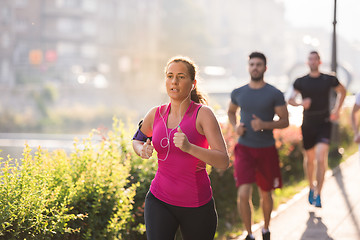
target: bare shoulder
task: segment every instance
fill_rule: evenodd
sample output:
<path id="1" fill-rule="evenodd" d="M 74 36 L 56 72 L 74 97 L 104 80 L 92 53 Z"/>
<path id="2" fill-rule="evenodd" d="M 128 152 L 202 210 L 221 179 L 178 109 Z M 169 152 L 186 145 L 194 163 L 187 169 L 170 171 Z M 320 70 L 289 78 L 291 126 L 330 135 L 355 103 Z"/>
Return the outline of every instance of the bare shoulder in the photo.
<path id="1" fill-rule="evenodd" d="M 148 136 L 152 136 L 153 125 L 156 112 L 158 108 L 159 107 L 152 107 L 145 116 L 143 120 L 141 129 L 144 134 Z"/>
<path id="2" fill-rule="evenodd" d="M 152 108 L 151 108 L 147 114 L 147 115 L 154 116 L 155 116 L 155 114 L 157 110 L 157 109 L 160 107 L 156 106 Z"/>
<path id="3" fill-rule="evenodd" d="M 217 121 L 214 113 L 212 109 L 208 106 L 203 105 L 199 110 L 197 119 L 198 119 L 201 125 L 208 124 L 212 122 Z"/>
<path id="4" fill-rule="evenodd" d="M 146 120 L 151 120 L 151 119 L 153 120 L 155 116 L 156 112 L 158 108 L 159 107 L 154 107 L 150 109 L 146 114 L 144 118 L 144 122 Z"/>
<path id="5" fill-rule="evenodd" d="M 199 110 L 198 116 L 201 117 L 205 117 L 214 116 L 214 112 L 213 111 L 209 106 L 203 105 Z"/>
<path id="6" fill-rule="evenodd" d="M 204 130 L 213 128 L 213 127 L 217 121 L 214 114 L 212 109 L 209 107 L 205 105 L 203 105 L 199 110 L 196 120 L 196 127 L 199 133 L 203 135 L 204 135 L 206 131 Z"/>

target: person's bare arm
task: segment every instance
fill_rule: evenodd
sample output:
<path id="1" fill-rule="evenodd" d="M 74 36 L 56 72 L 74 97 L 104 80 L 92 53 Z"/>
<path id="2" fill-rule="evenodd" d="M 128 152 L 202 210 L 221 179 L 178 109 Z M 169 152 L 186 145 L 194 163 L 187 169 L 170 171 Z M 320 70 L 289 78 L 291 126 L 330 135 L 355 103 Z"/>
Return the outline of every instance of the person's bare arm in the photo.
<path id="1" fill-rule="evenodd" d="M 359 123 L 358 121 L 357 114 L 360 108 L 360 106 L 355 103 L 352 110 L 351 115 L 351 123 L 354 134 L 354 140 L 356 143 L 360 143 L 360 135 L 358 131 L 359 127 Z"/>
<path id="2" fill-rule="evenodd" d="M 231 102 L 229 104 L 227 115 L 228 113 L 228 118 L 230 123 L 233 127 L 235 130 L 237 123 L 237 116 L 236 116 L 238 108 L 239 108 L 239 106 Z"/>
<path id="3" fill-rule="evenodd" d="M 154 148 L 151 144 L 150 140 L 149 139 L 145 142 L 138 140 L 133 140 L 132 143 L 133 148 L 136 154 L 143 158 L 147 159 L 151 157 Z M 150 137 L 152 136 L 153 126 L 154 119 L 156 111 L 157 108 L 152 108 L 146 115 L 142 123 L 141 130 L 142 133 L 147 136 Z"/>
<path id="4" fill-rule="evenodd" d="M 288 105 L 289 104 L 293 106 L 300 106 L 301 104 L 302 103 L 298 103 L 296 100 L 296 98 L 300 93 L 300 92 L 294 89 L 293 89 L 291 93 L 291 95 L 288 101 Z"/>
<path id="5" fill-rule="evenodd" d="M 296 99 L 299 94 L 300 96 L 300 92 L 297 90 L 293 89 L 290 97 L 288 101 L 288 105 L 289 104 L 293 106 L 303 106 L 305 110 L 306 109 L 309 109 L 311 104 L 311 99 L 309 98 L 303 98 L 301 102 L 297 102 Z"/>
<path id="6" fill-rule="evenodd" d="M 340 111 L 344 101 L 346 95 L 346 91 L 345 87 L 341 84 L 338 85 L 338 86 L 334 88 L 337 94 L 336 100 L 333 110 L 332 108 L 330 119 L 333 120 L 337 120 L 339 117 Z"/>
<path id="7" fill-rule="evenodd" d="M 255 132 L 256 131 L 265 130 L 278 129 L 285 128 L 289 126 L 288 112 L 286 104 L 283 105 L 274 107 L 275 113 L 278 115 L 279 119 L 274 121 L 264 121 L 259 118 L 255 115 L 253 115 L 253 120 L 251 121 L 251 125 Z"/>
<path id="8" fill-rule="evenodd" d="M 230 103 L 228 109 L 228 118 L 229 122 L 233 128 L 234 131 L 240 136 L 241 136 L 245 133 L 246 129 L 243 123 L 240 122 L 238 125 L 237 120 L 237 111 L 239 108 L 239 106 L 231 102 Z"/>

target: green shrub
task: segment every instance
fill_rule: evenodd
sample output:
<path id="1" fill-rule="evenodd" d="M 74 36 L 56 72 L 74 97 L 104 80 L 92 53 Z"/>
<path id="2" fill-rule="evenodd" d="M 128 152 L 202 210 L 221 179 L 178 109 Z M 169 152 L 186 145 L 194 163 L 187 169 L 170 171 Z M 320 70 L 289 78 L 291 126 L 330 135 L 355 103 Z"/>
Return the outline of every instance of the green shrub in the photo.
<path id="1" fill-rule="evenodd" d="M 134 181 L 130 183 L 131 162 L 134 155 L 129 149 L 130 139 L 123 128 L 123 124 L 114 118 L 113 131 L 99 140 L 94 139 L 94 132 L 90 133 L 88 137 L 81 142 L 77 140 L 74 144 L 74 150 L 69 156 L 62 150 L 50 152 L 39 148 L 33 157 L 30 147 L 25 147 L 21 162 L 10 158 L 2 164 L 2 174 L 0 178 L 0 238 L 6 239 L 126 239 L 132 230 L 132 217 L 135 192 L 138 183 Z"/>
<path id="2" fill-rule="evenodd" d="M 51 173 L 55 170 L 48 163 L 48 153 L 44 152 L 40 149 L 35 153 L 34 158 L 30 153 L 31 149 L 26 146 L 24 150 L 22 162 L 20 163 L 16 160 L 9 158 L 2 165 L 2 174 L 0 178 L 0 239 L 50 239 L 57 234 L 62 234 L 73 231 L 67 224 L 69 221 L 80 217 L 73 214 L 69 213 L 69 199 L 62 195 L 61 186 L 55 186 L 52 181 L 53 177 Z"/>
<path id="3" fill-rule="evenodd" d="M 296 182 L 301 181 L 304 177 L 303 169 L 302 138 L 301 131 L 300 127 L 292 125 L 284 129 L 276 129 L 273 131 L 275 140 L 279 155 L 281 172 L 283 183 L 285 185 L 289 185 Z"/>
<path id="4" fill-rule="evenodd" d="M 125 239 L 130 240 L 146 240 L 144 220 L 144 211 L 145 197 L 149 189 L 151 182 L 154 177 L 157 167 L 157 163 L 156 158 L 144 159 L 137 156 L 132 158 L 130 175 L 130 183 L 139 183 L 139 184 L 136 190 L 136 194 L 134 198 L 134 201 L 132 213 L 133 221 L 130 222 L 130 227 Z"/>
<path id="5" fill-rule="evenodd" d="M 126 233 L 129 226 L 133 201 L 137 184 L 128 184 L 129 178 L 131 155 L 128 150 L 128 141 L 125 137 L 122 123 L 114 119 L 113 132 L 109 132 L 107 137 L 103 136 L 102 140 L 97 145 L 92 142 L 92 136 L 82 142 L 81 148 L 79 148 L 79 142 L 75 143 L 75 151 L 71 154 L 72 164 L 71 178 L 74 185 L 74 189 L 69 196 L 72 208 L 72 213 L 77 214 L 86 214 L 86 218 L 73 220 L 69 225 L 75 229 L 80 229 L 76 235 L 78 239 L 122 239 L 122 235 Z"/>

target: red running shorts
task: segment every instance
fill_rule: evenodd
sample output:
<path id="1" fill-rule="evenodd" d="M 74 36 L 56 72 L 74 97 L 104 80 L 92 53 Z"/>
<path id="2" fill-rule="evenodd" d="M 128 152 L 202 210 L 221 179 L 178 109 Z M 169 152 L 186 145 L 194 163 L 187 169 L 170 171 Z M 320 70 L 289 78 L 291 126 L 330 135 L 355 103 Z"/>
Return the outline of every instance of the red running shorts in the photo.
<path id="1" fill-rule="evenodd" d="M 257 148 L 249 147 L 239 144 L 238 143 L 235 147 L 234 178 L 236 183 L 236 188 L 243 184 L 247 184 L 256 183 L 264 191 L 270 191 L 274 189 L 282 187 L 282 182 L 280 169 L 279 162 L 279 158 L 277 150 L 275 146 L 266 147 L 262 148 Z"/>

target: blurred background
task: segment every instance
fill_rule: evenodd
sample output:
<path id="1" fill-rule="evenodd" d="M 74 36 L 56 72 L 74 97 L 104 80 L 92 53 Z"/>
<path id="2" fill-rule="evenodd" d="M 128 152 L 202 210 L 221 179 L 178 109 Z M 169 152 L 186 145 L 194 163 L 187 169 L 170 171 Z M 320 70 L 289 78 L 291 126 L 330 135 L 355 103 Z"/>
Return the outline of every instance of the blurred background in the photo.
<path id="1" fill-rule="evenodd" d="M 0 136 L 2 140 L 14 138 L 38 138 L 36 134 L 58 134 L 54 139 L 71 139 L 73 135 L 86 134 L 93 128 L 110 129 L 114 115 L 126 122 L 137 123 L 151 107 L 167 102 L 164 84 L 164 68 L 168 59 L 175 55 L 185 55 L 193 59 L 199 67 L 199 88 L 209 96 L 210 103 L 222 121 L 226 121 L 225 113 L 231 90 L 249 81 L 247 69 L 247 56 L 253 51 L 262 51 L 268 57 L 268 70 L 265 76 L 266 80 L 286 93 L 294 80 L 308 72 L 306 61 L 309 51 L 318 50 L 323 60 L 322 71 L 330 73 L 334 11 L 334 1 L 328 0 L 226 0 L 88 0 L 0 0 Z M 350 94 L 360 90 L 360 34 L 358 30 L 360 4 L 359 0 L 342 0 L 337 3 L 337 72 L 339 79 L 347 88 Z M 0 146 L 13 146 L 8 142 L 0 142 Z M 50 135 L 41 138 L 51 139 Z"/>

